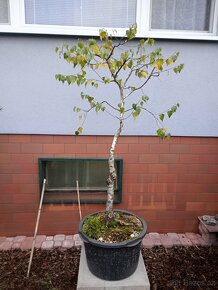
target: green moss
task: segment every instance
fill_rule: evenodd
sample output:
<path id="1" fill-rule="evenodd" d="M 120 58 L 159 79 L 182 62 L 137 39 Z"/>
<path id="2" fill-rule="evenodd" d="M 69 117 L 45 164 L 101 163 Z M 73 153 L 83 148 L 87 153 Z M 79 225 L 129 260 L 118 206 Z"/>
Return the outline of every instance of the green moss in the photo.
<path id="1" fill-rule="evenodd" d="M 89 237 L 93 239 L 98 240 L 105 242 L 120 242 L 125 240 L 132 239 L 136 238 L 143 229 L 142 225 L 140 221 L 137 217 L 120 213 L 115 212 L 114 220 L 107 222 L 105 213 L 99 213 L 95 215 L 89 216 L 86 220 L 83 226 L 83 230 L 85 234 Z"/>

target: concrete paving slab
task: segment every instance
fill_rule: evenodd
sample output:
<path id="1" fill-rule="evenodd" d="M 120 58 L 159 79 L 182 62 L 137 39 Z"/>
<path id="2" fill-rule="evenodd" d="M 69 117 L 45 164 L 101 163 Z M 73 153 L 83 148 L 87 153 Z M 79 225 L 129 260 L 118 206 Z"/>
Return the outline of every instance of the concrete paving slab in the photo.
<path id="1" fill-rule="evenodd" d="M 122 280 L 116 281 L 106 281 L 99 278 L 95 276 L 89 271 L 86 259 L 85 253 L 84 246 L 82 246 L 81 253 L 79 271 L 77 286 L 77 290 L 150 290 L 150 285 L 145 267 L 141 253 L 140 256 L 138 266 L 134 274 L 127 278 Z"/>

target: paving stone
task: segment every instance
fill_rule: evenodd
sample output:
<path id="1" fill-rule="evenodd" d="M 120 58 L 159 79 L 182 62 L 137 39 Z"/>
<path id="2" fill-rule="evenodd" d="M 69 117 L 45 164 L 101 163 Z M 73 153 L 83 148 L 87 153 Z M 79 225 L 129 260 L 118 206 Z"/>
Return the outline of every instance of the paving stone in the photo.
<path id="1" fill-rule="evenodd" d="M 13 242 L 15 243 L 19 243 L 23 242 L 26 238 L 26 236 L 17 236 L 15 237 Z"/>
<path id="2" fill-rule="evenodd" d="M 200 245 L 200 240 L 199 242 L 198 237 L 200 237 L 200 235 L 193 233 L 187 232 L 189 233 L 185 233 L 185 235 L 187 238 L 191 240 L 192 244 L 196 245 Z"/>
<path id="3" fill-rule="evenodd" d="M 173 247 L 174 244 L 171 238 L 166 234 L 160 234 L 160 237 L 162 244 L 165 248 L 169 248 Z"/>
<path id="4" fill-rule="evenodd" d="M 79 235 L 80 234 L 75 234 L 73 237 L 74 241 L 81 241 L 81 239 Z"/>
<path id="5" fill-rule="evenodd" d="M 54 241 L 50 240 L 47 240 L 43 242 L 41 248 L 44 249 L 52 249 L 54 245 Z"/>
<path id="6" fill-rule="evenodd" d="M 74 236 L 72 235 L 66 235 L 65 239 L 68 240 L 72 240 Z"/>
<path id="7" fill-rule="evenodd" d="M 211 242 L 209 241 L 204 240 L 202 237 L 198 237 L 198 241 L 199 241 L 201 246 L 210 246 L 211 244 Z"/>
<path id="8" fill-rule="evenodd" d="M 143 246 L 147 248 L 152 248 L 154 246 L 154 242 L 153 241 L 150 237 L 149 235 L 146 235 L 144 239 L 143 237 L 142 244 Z"/>
<path id="9" fill-rule="evenodd" d="M 42 244 L 42 241 L 38 241 L 36 240 L 35 244 L 35 248 L 37 248 L 37 249 L 41 248 Z"/>
<path id="10" fill-rule="evenodd" d="M 181 245 L 181 242 L 179 238 L 178 234 L 174 233 L 167 233 L 167 234 L 170 238 L 175 246 L 177 246 Z"/>
<path id="11" fill-rule="evenodd" d="M 54 247 L 62 247 L 62 245 L 63 241 L 55 241 L 54 243 Z"/>
<path id="12" fill-rule="evenodd" d="M 53 241 L 53 238 L 55 237 L 51 236 L 47 236 L 46 239 L 46 241 Z"/>
<path id="13" fill-rule="evenodd" d="M 192 246 L 193 245 L 190 239 L 187 238 L 185 234 L 178 234 L 180 241 L 183 246 Z"/>
<path id="14" fill-rule="evenodd" d="M 54 241 L 64 241 L 65 239 L 65 235 L 55 235 L 54 237 Z"/>
<path id="15" fill-rule="evenodd" d="M 0 244 L 4 242 L 6 239 L 6 237 L 0 236 Z"/>
<path id="16" fill-rule="evenodd" d="M 163 244 L 162 243 L 160 239 L 160 235 L 157 233 L 149 233 L 149 235 L 153 242 L 155 246 L 159 246 Z"/>
<path id="17" fill-rule="evenodd" d="M 12 244 L 12 249 L 19 249 L 21 247 L 21 243 L 20 242 L 16 242 Z"/>
<path id="18" fill-rule="evenodd" d="M 13 242 L 14 241 L 14 237 L 9 237 L 5 239 L 7 240 L 5 241 L 9 242 Z"/>
<path id="19" fill-rule="evenodd" d="M 74 246 L 75 245 L 75 241 L 73 240 L 64 240 L 62 244 L 62 247 L 65 248 L 70 248 Z"/>
<path id="20" fill-rule="evenodd" d="M 46 236 L 44 235 L 37 235 L 36 238 L 37 243 L 38 241 L 41 242 L 45 241 L 46 240 Z"/>
<path id="21" fill-rule="evenodd" d="M 21 244 L 20 248 L 23 250 L 27 250 L 32 248 L 33 238 L 34 237 L 27 237 Z"/>
<path id="22" fill-rule="evenodd" d="M 83 244 L 83 242 L 79 235 L 80 234 L 75 234 L 73 240 L 74 238 L 75 244 L 76 247 L 81 247 Z"/>
<path id="23" fill-rule="evenodd" d="M 10 250 L 12 246 L 13 243 L 11 241 L 7 241 L 7 238 L 0 246 L 0 250 L 4 250 L 2 251 L 6 250 Z"/>

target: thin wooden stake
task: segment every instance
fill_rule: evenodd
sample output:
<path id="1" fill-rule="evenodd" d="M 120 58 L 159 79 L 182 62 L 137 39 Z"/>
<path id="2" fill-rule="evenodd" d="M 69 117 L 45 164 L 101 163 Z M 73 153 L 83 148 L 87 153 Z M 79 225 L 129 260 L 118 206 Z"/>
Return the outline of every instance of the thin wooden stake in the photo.
<path id="1" fill-rule="evenodd" d="M 80 221 L 82 219 L 82 215 L 81 211 L 80 200 L 79 187 L 78 180 L 76 180 L 77 193 L 78 203 L 79 209 Z"/>
<path id="2" fill-rule="evenodd" d="M 41 211 L 42 203 L 44 195 L 46 180 L 45 178 L 43 181 L 43 185 L 42 189 L 40 202 L 39 207 L 37 218 L 35 229 L 34 237 L 32 245 L 31 253 L 29 262 L 27 274 L 27 278 L 29 278 L 30 270 L 32 262 L 33 255 L 36 239 L 36 237 L 38 229 L 39 222 Z"/>

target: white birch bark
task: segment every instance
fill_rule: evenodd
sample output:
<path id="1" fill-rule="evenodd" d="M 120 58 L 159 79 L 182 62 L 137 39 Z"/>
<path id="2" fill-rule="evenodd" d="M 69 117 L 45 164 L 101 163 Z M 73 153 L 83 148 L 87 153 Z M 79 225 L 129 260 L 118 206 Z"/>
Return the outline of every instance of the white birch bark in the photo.
<path id="1" fill-rule="evenodd" d="M 113 211 L 114 191 L 114 185 L 117 178 L 117 176 L 114 161 L 114 155 L 115 149 L 118 139 L 121 134 L 123 128 L 123 124 L 124 112 L 120 112 L 119 124 L 119 128 L 117 130 L 116 134 L 114 135 L 110 150 L 108 163 L 109 169 L 109 176 L 107 180 L 107 198 L 106 209 L 107 219 L 111 221 L 114 217 Z M 124 102 L 123 89 L 119 86 L 120 91 L 121 105 L 124 109 Z"/>

